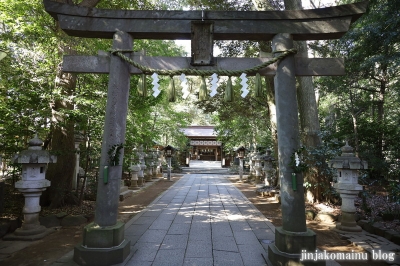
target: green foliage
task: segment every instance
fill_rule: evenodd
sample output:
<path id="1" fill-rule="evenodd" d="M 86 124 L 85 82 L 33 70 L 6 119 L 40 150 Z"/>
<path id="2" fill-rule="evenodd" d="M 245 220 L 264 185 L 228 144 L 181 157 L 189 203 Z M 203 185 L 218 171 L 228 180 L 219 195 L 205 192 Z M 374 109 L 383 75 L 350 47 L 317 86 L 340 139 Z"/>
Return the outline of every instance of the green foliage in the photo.
<path id="1" fill-rule="evenodd" d="M 391 202 L 395 202 L 400 203 L 400 185 L 399 181 L 390 181 L 389 183 L 388 190 L 389 194 L 388 196 Z"/>
<path id="2" fill-rule="evenodd" d="M 399 81 L 400 65 L 399 34 L 400 18 L 397 13 L 400 6 L 400 0 L 372 0 L 367 14 L 360 18 L 346 35 L 339 40 L 327 42 L 315 42 L 310 45 L 319 55 L 333 57 L 345 57 L 346 75 L 342 77 L 317 78 L 317 84 L 320 95 L 320 111 L 321 117 L 326 117 L 329 122 L 325 127 L 331 132 L 332 137 L 342 140 L 349 140 L 350 145 L 356 148 L 357 155 L 368 161 L 370 169 L 368 171 L 372 178 L 399 178 L 400 169 L 398 161 L 400 148 L 399 141 L 399 130 L 400 112 L 398 112 L 400 100 L 399 93 L 400 85 Z"/>
<path id="3" fill-rule="evenodd" d="M 81 164 L 91 169 L 98 163 L 102 138 L 108 83 L 108 75 L 78 74 L 76 85 L 64 83 L 68 80 L 58 75 L 62 61 L 62 56 L 67 53 L 94 55 L 100 50 L 107 51 L 111 46 L 110 40 L 76 38 L 67 36 L 57 28 L 57 24 L 51 16 L 45 12 L 41 0 L 26 2 L 0 0 L 0 18 L 2 22 L 0 49 L 8 51 L 8 56 L 0 62 L 0 151 L 5 159 L 9 158 L 18 151 L 25 149 L 28 141 L 36 131 L 45 142 L 45 147 L 49 148 L 51 132 L 57 126 L 65 129 L 70 122 L 75 123 L 75 131 L 81 131 L 87 141 L 80 144 Z M 174 106 L 168 106 L 165 101 L 167 93 L 163 92 L 157 99 L 151 96 L 143 97 L 137 94 L 138 76 L 132 76 L 126 139 L 125 146 L 128 150 L 139 144 L 148 144 L 161 141 L 166 137 L 179 143 L 186 143 L 178 129 L 188 123 L 187 115 L 174 110 Z M 134 50 L 145 50 L 147 55 L 179 56 L 185 52 L 172 41 L 146 40 L 135 40 Z M 125 1 L 101 1 L 97 7 L 115 9 L 150 9 L 154 6 L 146 1 L 137 2 Z M 75 107 L 70 109 L 54 107 L 56 100 Z M 161 90 L 165 91 L 166 83 L 164 79 L 160 80 Z M 151 85 L 149 77 L 145 81 L 148 91 Z M 60 119 L 53 120 L 52 116 Z M 177 137 L 171 137 L 177 133 Z"/>
<path id="4" fill-rule="evenodd" d="M 290 165 L 295 173 L 303 172 L 308 174 L 313 177 L 311 181 L 305 181 L 303 185 L 306 188 L 312 191 L 320 191 L 321 197 L 323 198 L 316 200 L 323 200 L 335 203 L 339 200 L 339 194 L 331 185 L 335 180 L 336 174 L 336 170 L 328 165 L 329 161 L 340 154 L 340 147 L 344 145 L 339 143 L 327 132 L 324 131 L 320 133 L 320 137 L 322 140 L 321 144 L 315 147 L 302 147 L 291 155 L 291 163 Z M 300 163 L 297 166 L 296 153 Z"/>
<path id="5" fill-rule="evenodd" d="M 272 147 L 272 139 L 269 124 L 270 124 L 268 110 L 266 102 L 266 95 L 264 94 L 256 98 L 250 95 L 243 99 L 240 95 L 241 91 L 240 79 L 232 77 L 231 84 L 227 85 L 229 79 L 222 82 L 217 89 L 218 93 L 213 98 L 203 101 L 199 101 L 195 103 L 198 108 L 212 116 L 212 124 L 216 125 L 215 130 L 218 135 L 218 139 L 224 143 L 224 150 L 231 151 L 242 144 L 247 147 L 254 146 Z M 224 92 L 228 86 L 232 90 L 230 94 L 232 101 L 227 101 Z M 254 88 L 253 78 L 249 78 L 248 84 Z"/>

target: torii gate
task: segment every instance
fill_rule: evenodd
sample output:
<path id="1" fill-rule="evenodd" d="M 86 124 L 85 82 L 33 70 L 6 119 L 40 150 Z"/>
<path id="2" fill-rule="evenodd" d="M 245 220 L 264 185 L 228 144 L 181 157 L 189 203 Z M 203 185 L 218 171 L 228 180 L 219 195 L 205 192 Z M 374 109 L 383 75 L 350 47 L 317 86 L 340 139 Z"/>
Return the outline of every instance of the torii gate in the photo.
<path id="1" fill-rule="evenodd" d="M 272 11 L 168 11 L 106 10 L 73 6 L 44 0 L 45 10 L 59 21 L 60 26 L 68 35 L 89 38 L 113 38 L 113 49 L 121 51 L 125 56 L 140 64 L 151 68 L 177 70 L 183 69 L 220 70 L 236 70 L 251 68 L 269 60 L 268 58 L 214 58 L 212 54 L 213 40 L 237 40 L 272 41 L 272 46 L 275 57 L 293 48 L 293 40 L 323 40 L 339 38 L 348 31 L 350 24 L 359 18 L 366 10 L 368 2 L 311 10 Z M 94 223 L 85 226 L 83 244 L 74 249 L 74 260 L 81 265 L 108 265 L 123 262 L 130 252 L 130 243 L 124 239 L 124 224 L 117 221 L 118 198 L 122 171 L 123 149 L 116 166 L 110 166 L 108 151 L 125 141 L 126 118 L 131 74 L 143 74 L 142 70 L 132 66 L 115 54 L 104 54 L 97 56 L 64 56 L 63 72 L 109 74 L 108 94 L 101 157 L 100 168 L 108 171 L 100 171 Z M 277 120 L 279 167 L 281 183 L 281 202 L 283 225 L 275 229 L 275 243 L 269 245 L 268 257 L 274 265 L 287 265 L 292 262 L 299 263 L 301 250 L 315 251 L 316 247 L 315 233 L 306 228 L 302 173 L 298 173 L 292 179 L 291 157 L 299 147 L 298 110 L 296 98 L 295 76 L 315 76 L 344 75 L 343 59 L 310 59 L 288 55 L 277 63 L 247 74 L 253 75 L 257 72 L 263 75 L 275 76 L 275 88 Z M 132 52 L 134 39 L 160 39 L 165 40 L 192 39 L 192 58 L 148 57 Z M 324 264 L 323 260 L 316 264 Z"/>

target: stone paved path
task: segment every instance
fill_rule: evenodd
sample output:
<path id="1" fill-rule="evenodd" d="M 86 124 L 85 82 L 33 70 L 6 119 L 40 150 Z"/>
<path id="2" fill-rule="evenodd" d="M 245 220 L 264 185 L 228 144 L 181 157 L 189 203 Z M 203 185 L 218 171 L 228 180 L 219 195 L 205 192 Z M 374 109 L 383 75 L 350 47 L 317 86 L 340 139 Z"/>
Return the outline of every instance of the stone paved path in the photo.
<path id="1" fill-rule="evenodd" d="M 400 265 L 400 246 L 390 241 L 383 237 L 371 234 L 363 230 L 361 233 L 339 233 L 344 237 L 348 238 L 353 244 L 361 247 L 370 254 L 371 258 L 375 255 L 379 257 L 378 260 L 385 260 L 387 264 L 393 265 Z M 390 253 L 394 254 L 391 259 L 388 259 Z M 379 252 L 385 253 L 385 255 L 379 255 L 378 256 Z"/>
<path id="2" fill-rule="evenodd" d="M 131 251 L 133 255 L 125 265 L 235 265 L 258 266 L 267 264 L 263 257 L 267 258 L 266 245 L 270 240 L 274 240 L 274 226 L 250 203 L 248 199 L 227 180 L 223 175 L 201 174 L 186 174 L 177 183 L 162 195 L 145 211 L 126 224 L 125 237 L 131 240 L 132 247 Z"/>
<path id="3" fill-rule="evenodd" d="M 131 241 L 131 252 L 127 259 L 117 266 L 144 266 L 148 265 L 175 266 L 187 265 L 206 266 L 233 266 L 237 265 L 252 266 L 259 266 L 266 265 L 268 244 L 275 240 L 275 227 L 227 178 L 227 170 L 221 168 L 220 162 L 191 161 L 189 168 L 184 168 L 185 175 L 144 210 L 125 224 L 125 238 Z M 55 262 L 52 266 L 77 266 L 73 261 L 73 250 Z M 326 266 L 339 266 L 336 261 L 327 261 Z"/>

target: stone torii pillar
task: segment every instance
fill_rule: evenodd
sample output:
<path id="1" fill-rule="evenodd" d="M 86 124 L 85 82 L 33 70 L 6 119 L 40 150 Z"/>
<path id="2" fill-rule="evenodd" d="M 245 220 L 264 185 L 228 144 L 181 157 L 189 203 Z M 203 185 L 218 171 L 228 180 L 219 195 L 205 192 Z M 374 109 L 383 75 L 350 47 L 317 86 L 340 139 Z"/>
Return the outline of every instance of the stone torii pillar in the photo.
<path id="1" fill-rule="evenodd" d="M 316 234 L 306 227 L 305 206 L 303 184 L 303 176 L 299 173 L 296 174 L 296 184 L 292 184 L 292 177 L 293 169 L 290 168 L 291 155 L 300 148 L 300 139 L 298 117 L 297 113 L 298 109 L 296 95 L 296 88 L 294 56 L 288 56 L 282 60 L 278 64 L 274 80 L 277 117 L 278 151 L 279 153 L 279 170 L 281 190 L 282 227 L 275 227 L 275 243 L 268 246 L 268 257 L 274 265 L 289 265 L 294 262 L 299 262 L 299 254 L 304 250 L 311 252 L 316 251 Z M 283 33 L 275 36 L 272 41 L 273 51 L 277 56 L 281 50 L 282 51 L 293 48 L 293 40 L 291 35 Z M 325 261 L 320 261 L 316 263 L 312 262 L 313 265 L 325 265 Z M 311 262 L 304 262 L 305 265 Z M 297 189 L 292 189 L 294 185 Z"/>
<path id="2" fill-rule="evenodd" d="M 115 158 L 109 158 L 109 150 L 114 148 L 114 145 L 119 145 L 125 142 L 127 112 L 130 84 L 130 65 L 117 56 L 111 56 L 107 101 L 101 156 L 99 177 L 97 190 L 96 209 L 94 221 L 84 228 L 83 241 L 82 245 L 76 246 L 74 250 L 74 261 L 82 265 L 111 265 L 123 262 L 130 252 L 130 242 L 124 238 L 124 223 L 117 220 L 120 189 L 120 184 L 122 172 L 123 148 L 115 151 L 118 153 Z M 113 49 L 131 50 L 133 46 L 133 39 L 129 34 L 122 32 L 117 32 L 114 34 L 113 45 Z M 117 161 L 113 163 L 113 159 L 118 159 Z"/>

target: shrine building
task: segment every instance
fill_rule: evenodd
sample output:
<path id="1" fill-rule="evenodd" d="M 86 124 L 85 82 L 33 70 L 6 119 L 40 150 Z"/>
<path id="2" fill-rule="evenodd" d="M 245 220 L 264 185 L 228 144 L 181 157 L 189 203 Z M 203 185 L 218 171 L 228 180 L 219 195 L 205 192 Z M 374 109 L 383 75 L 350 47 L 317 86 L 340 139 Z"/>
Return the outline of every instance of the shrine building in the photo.
<path id="1" fill-rule="evenodd" d="M 214 126 L 191 126 L 180 129 L 190 141 L 190 160 L 196 160 L 217 161 L 221 161 L 222 147 L 222 143 L 217 140 L 217 134 L 214 130 Z"/>

